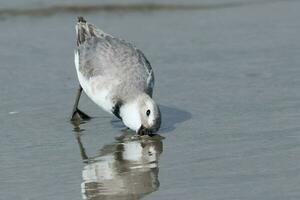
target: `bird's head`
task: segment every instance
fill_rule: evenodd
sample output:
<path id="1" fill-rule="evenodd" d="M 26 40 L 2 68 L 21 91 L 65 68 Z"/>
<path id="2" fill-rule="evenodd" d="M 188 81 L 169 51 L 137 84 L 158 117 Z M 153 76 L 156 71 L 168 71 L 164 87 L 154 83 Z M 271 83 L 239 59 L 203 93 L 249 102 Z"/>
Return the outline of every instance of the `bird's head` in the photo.
<path id="1" fill-rule="evenodd" d="M 151 134 L 156 132 L 159 130 L 161 123 L 161 114 L 158 106 L 154 101 L 149 95 L 144 94 L 139 96 L 134 100 L 128 103 L 124 104 L 121 108 L 120 113 L 123 121 L 125 125 L 131 129 L 136 131 L 139 135 Z"/>

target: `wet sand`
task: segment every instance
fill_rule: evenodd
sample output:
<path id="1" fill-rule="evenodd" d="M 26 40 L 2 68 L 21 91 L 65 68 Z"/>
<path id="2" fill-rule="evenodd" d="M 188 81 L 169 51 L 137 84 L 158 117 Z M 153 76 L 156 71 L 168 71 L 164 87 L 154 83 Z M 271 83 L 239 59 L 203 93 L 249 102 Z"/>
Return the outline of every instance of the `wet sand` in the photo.
<path id="1" fill-rule="evenodd" d="M 203 200 L 218 199 L 277 199 L 300 199 L 300 174 L 299 163 L 300 145 L 300 92 L 300 64 L 299 13 L 300 3 L 296 1 L 278 1 L 271 3 L 229 7 L 220 9 L 180 10 L 162 10 L 134 12 L 86 12 L 83 16 L 107 32 L 131 41 L 145 53 L 154 68 L 156 79 L 154 98 L 162 106 L 163 125 L 159 134 L 165 139 L 135 139 L 131 133 L 124 133 L 122 124 L 101 110 L 85 97 L 81 100 L 80 108 L 95 118 L 81 125 L 79 128 L 68 122 L 78 84 L 73 61 L 73 49 L 75 45 L 75 32 L 74 25 L 78 13 L 57 13 L 47 16 L 5 16 L 0 19 L 0 48 L 0 121 L 1 143 L 0 187 L 1 199 L 95 199 L 99 198 L 114 199 L 199 199 Z M 88 187 L 101 196 L 87 194 Z M 110 196 L 104 191 L 112 191 L 121 195 Z M 90 175 L 99 169 L 102 174 Z"/>

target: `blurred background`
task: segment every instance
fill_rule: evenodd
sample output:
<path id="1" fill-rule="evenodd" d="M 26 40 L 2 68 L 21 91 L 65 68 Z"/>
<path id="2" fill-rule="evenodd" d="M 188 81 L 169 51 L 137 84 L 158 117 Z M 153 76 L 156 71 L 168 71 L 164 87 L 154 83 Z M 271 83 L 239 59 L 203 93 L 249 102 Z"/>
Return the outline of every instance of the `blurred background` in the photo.
<path id="1" fill-rule="evenodd" d="M 0 158 L 0 199 L 58 199 L 170 199 L 213 200 L 254 199 L 300 199 L 300 124 L 300 60 L 300 21 L 300 0 L 190 0 L 184 1 L 118 0 L 88 1 L 12 0 L 0 2 Z M 78 83 L 75 71 L 73 53 L 76 45 L 75 28 L 77 16 L 82 16 L 106 32 L 131 42 L 144 52 L 153 67 L 156 79 L 153 98 L 161 105 L 163 124 L 159 133 L 162 138 L 135 138 L 132 132 L 125 131 L 122 123 L 100 109 L 83 95 L 79 107 L 94 118 L 90 121 L 74 126 L 69 121 Z"/>

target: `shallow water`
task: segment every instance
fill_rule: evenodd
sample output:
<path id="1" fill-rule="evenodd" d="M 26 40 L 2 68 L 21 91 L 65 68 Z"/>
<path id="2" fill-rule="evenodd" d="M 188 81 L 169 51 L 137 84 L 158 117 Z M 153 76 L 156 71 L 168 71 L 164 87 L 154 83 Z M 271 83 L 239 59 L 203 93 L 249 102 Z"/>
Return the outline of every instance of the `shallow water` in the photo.
<path id="1" fill-rule="evenodd" d="M 85 97 L 81 99 L 80 108 L 95 118 L 77 127 L 68 122 L 78 83 L 73 62 L 73 49 L 75 45 L 74 25 L 77 13 L 60 13 L 47 16 L 10 16 L 1 18 L 0 45 L 0 126 L 1 137 L 0 156 L 0 199 L 141 199 L 199 199 L 203 200 L 216 199 L 300 199 L 300 175 L 300 124 L 300 67 L 299 11 L 300 1 L 275 1 L 262 4 L 253 4 L 216 9 L 143 11 L 139 12 L 96 12 L 83 14 L 86 18 L 107 32 L 131 41 L 145 53 L 154 68 L 156 79 L 154 98 L 162 107 L 163 125 L 159 133 L 163 138 L 135 138 L 132 133 L 124 132 L 122 124 L 101 110 Z"/>

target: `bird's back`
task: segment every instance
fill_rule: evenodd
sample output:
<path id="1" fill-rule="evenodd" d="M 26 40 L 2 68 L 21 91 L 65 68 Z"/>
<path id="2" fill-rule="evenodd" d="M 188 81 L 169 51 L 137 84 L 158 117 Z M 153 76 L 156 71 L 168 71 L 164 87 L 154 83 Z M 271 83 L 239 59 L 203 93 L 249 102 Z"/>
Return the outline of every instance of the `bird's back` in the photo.
<path id="1" fill-rule="evenodd" d="M 119 94 L 132 92 L 131 90 L 136 90 L 148 93 L 151 97 L 153 88 L 154 80 L 153 72 L 150 64 L 142 52 L 134 47 L 133 45 L 123 40 L 114 37 L 105 33 L 94 26 L 83 21 L 78 21 L 76 28 L 78 36 L 77 42 L 78 46 L 77 51 L 79 58 L 79 64 L 78 69 L 84 78 L 89 79 L 107 80 L 111 80 L 118 83 L 118 86 L 114 88 L 115 92 Z"/>

